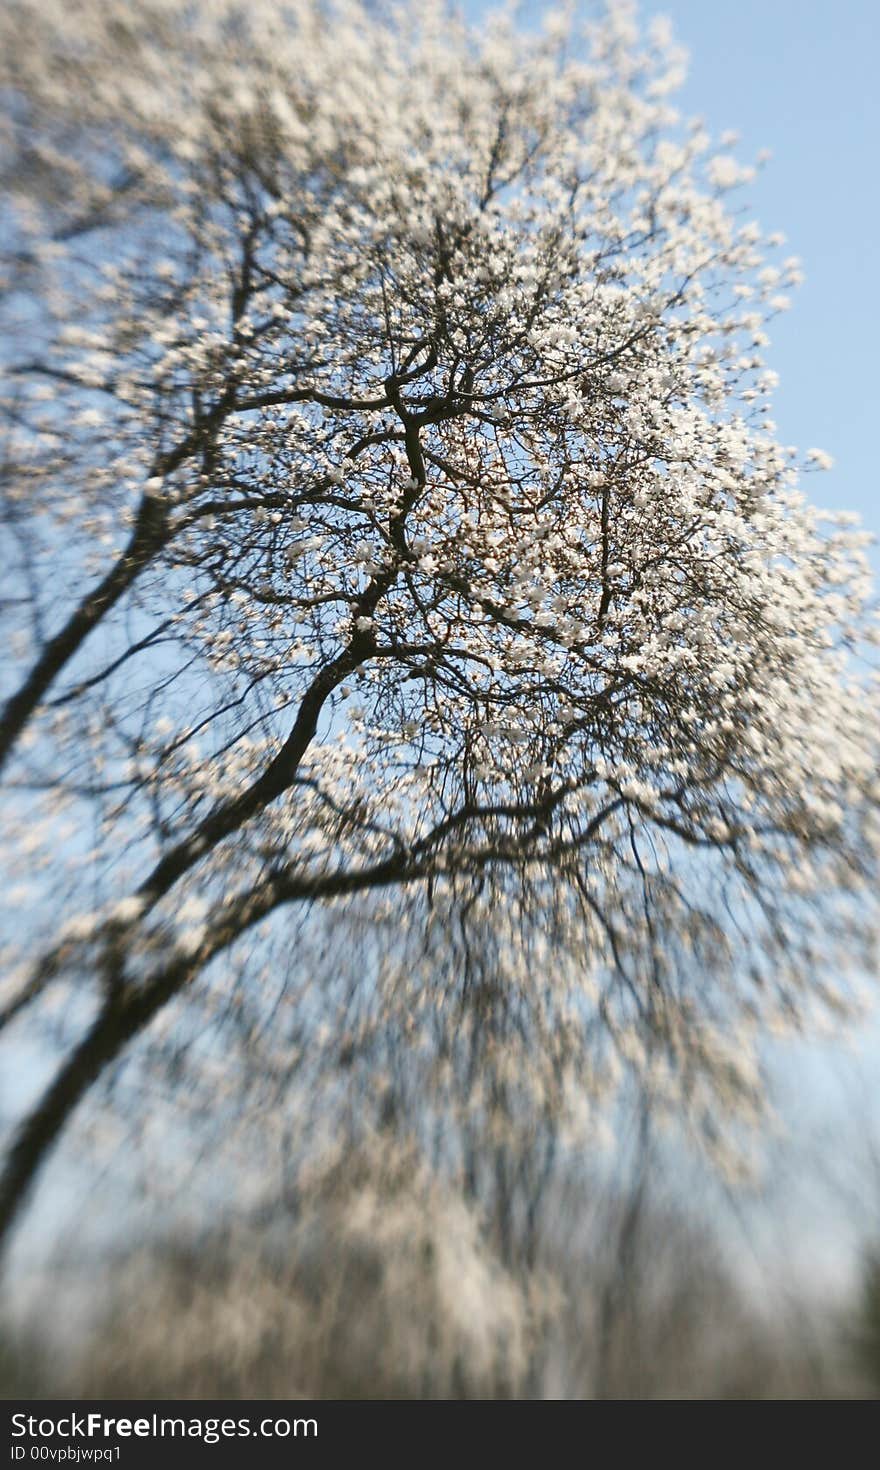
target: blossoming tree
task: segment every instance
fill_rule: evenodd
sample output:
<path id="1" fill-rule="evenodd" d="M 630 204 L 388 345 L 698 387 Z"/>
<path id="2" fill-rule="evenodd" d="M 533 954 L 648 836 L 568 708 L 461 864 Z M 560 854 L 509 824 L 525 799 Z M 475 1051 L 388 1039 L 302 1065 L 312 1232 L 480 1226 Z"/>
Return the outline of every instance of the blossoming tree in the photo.
<path id="1" fill-rule="evenodd" d="M 581 23 L 551 14 L 536 35 L 501 17 L 474 31 L 439 3 L 380 7 L 358 0 L 195 1 L 9 0 L 2 13 L 4 318 L 3 503 L 6 579 L 2 742 L 12 922 L 1 1018 L 10 1041 L 39 1014 L 53 1015 L 65 1051 L 44 1094 L 14 1128 L 0 1192 L 6 1228 L 77 1103 L 158 1016 L 182 1017 L 189 992 L 304 905 L 391 907 L 417 929 L 465 912 L 491 945 L 497 985 L 509 994 L 548 996 L 549 1030 L 600 1031 L 625 1064 L 733 1099 L 756 1093 L 754 1041 L 771 1021 L 837 1002 L 835 983 L 871 943 L 877 851 L 876 690 L 860 661 L 872 633 L 862 536 L 845 517 L 828 528 L 798 488 L 802 471 L 828 461 L 778 444 L 770 414 L 766 324 L 799 276 L 799 263 L 726 201 L 752 174 L 672 107 L 683 59 L 661 22 L 640 33 L 626 4 Z"/>

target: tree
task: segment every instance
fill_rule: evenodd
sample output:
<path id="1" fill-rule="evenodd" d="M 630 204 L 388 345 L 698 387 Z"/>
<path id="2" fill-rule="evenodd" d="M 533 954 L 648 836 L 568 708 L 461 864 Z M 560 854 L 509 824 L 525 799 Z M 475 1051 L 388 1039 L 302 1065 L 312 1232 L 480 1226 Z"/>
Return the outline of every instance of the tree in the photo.
<path id="1" fill-rule="evenodd" d="M 403 7 L 309 0 L 138 5 L 11 0 L 3 15 L 6 381 L 3 464 L 8 684 L 2 736 L 12 868 L 32 885 L 16 895 L 17 966 L 4 994 L 5 1026 L 60 1009 L 63 1055 L 53 1082 L 14 1132 L 0 1189 L 0 1223 L 7 1229 L 75 1106 L 161 1013 L 263 934 L 281 933 L 292 905 L 396 907 L 400 935 L 453 915 L 495 957 L 495 985 L 508 998 L 551 991 L 570 1028 L 590 1030 L 658 1087 L 682 1078 L 691 1094 L 757 1095 L 754 1041 L 761 1024 L 839 1002 L 834 983 L 873 942 L 877 856 L 876 690 L 856 659 L 872 632 L 863 536 L 846 520 L 826 531 L 798 488 L 798 455 L 774 442 L 765 327 L 800 268 L 724 201 L 751 174 L 671 108 L 683 63 L 662 22 L 641 36 L 626 5 L 581 26 L 550 15 L 539 37 L 500 17 L 474 31 L 440 4 Z"/>
<path id="2" fill-rule="evenodd" d="M 880 1372 L 877 1367 L 880 1362 L 880 1265 L 875 1251 L 867 1254 L 861 1273 L 860 1292 L 861 1299 L 858 1305 L 857 1328 L 854 1337 L 855 1354 L 867 1384 L 876 1394 Z"/>

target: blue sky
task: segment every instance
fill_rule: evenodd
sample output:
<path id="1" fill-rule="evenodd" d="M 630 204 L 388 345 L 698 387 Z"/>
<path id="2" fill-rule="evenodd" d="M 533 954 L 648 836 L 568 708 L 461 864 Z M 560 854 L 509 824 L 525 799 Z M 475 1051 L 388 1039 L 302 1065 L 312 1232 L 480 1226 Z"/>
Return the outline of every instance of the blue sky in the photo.
<path id="1" fill-rule="evenodd" d="M 772 151 L 769 163 L 743 192 L 764 228 L 785 232 L 789 251 L 802 257 L 807 280 L 793 295 L 793 309 L 772 322 L 767 364 L 781 375 L 773 412 L 782 442 L 825 448 L 836 460 L 831 473 L 809 476 L 804 489 L 820 504 L 859 511 L 866 526 L 880 538 L 880 490 L 875 443 L 878 406 L 877 344 L 880 339 L 880 298 L 875 277 L 880 225 L 877 155 L 880 144 L 880 92 L 876 76 L 880 20 L 877 0 L 642 0 L 642 15 L 665 14 L 672 20 L 677 39 L 690 50 L 689 78 L 679 100 L 683 111 L 702 116 L 713 135 L 734 128 L 742 139 L 737 155 L 749 162 L 762 147 Z M 787 1165 L 770 1210 L 745 1212 L 761 1257 L 786 1258 L 793 1273 L 811 1276 L 814 1286 L 845 1280 L 854 1263 L 854 1238 L 868 1224 L 861 1211 L 871 1210 L 876 1225 L 877 1200 L 868 1189 L 847 1198 L 834 1174 L 836 1153 L 855 1157 L 874 1116 L 880 1045 L 877 1023 L 863 1029 L 860 1045 L 781 1052 L 776 1068 L 777 1102 L 791 1132 L 789 1147 L 775 1162 Z M 880 570 L 880 547 L 873 547 L 874 565 Z"/>
<path id="2" fill-rule="evenodd" d="M 774 319 L 765 361 L 781 376 L 773 411 L 781 443 L 826 449 L 836 461 L 832 472 L 808 476 L 803 489 L 820 505 L 859 511 L 865 525 L 880 539 L 880 478 L 876 469 L 875 428 L 880 402 L 876 361 L 880 332 L 880 297 L 875 276 L 880 224 L 877 154 L 880 149 L 880 90 L 876 75 L 880 38 L 880 0 L 640 0 L 640 16 L 668 15 L 677 39 L 690 53 L 689 76 L 676 102 L 685 115 L 701 117 L 714 137 L 730 129 L 740 134 L 737 156 L 747 164 L 766 148 L 772 156 L 753 182 L 734 196 L 768 232 L 779 230 L 787 236 L 786 252 L 802 258 L 807 281 L 793 293 L 792 310 Z M 736 1211 L 719 1210 L 740 1248 L 740 1267 L 756 1267 L 755 1283 L 764 1291 L 768 1269 L 821 1291 L 849 1285 L 863 1231 L 876 1227 L 878 1200 L 873 1189 L 836 1176 L 848 1168 L 856 1178 L 868 1139 L 880 1137 L 876 1081 L 880 1064 L 880 1022 L 847 1030 L 836 1044 L 780 1047 L 772 1059 L 773 1093 L 783 1127 L 781 1148 L 770 1155 L 769 1196 L 745 1197 Z M 493 8 L 491 0 L 463 0 L 467 13 L 476 19 Z M 526 0 L 529 23 L 544 9 L 539 0 Z M 873 547 L 874 566 L 880 571 L 880 545 Z"/>

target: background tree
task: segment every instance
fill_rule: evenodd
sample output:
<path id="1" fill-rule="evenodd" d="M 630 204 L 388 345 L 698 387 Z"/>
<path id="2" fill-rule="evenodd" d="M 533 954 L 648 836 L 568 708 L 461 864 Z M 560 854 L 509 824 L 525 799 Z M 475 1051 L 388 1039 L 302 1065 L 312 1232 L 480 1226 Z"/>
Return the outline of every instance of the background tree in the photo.
<path id="1" fill-rule="evenodd" d="M 76 1104 L 163 1011 L 187 1035 L 186 998 L 242 968 L 257 1003 L 270 992 L 272 945 L 289 943 L 291 905 L 395 925 L 396 954 L 453 928 L 493 957 L 492 984 L 509 1015 L 542 1007 L 551 1024 L 530 1034 L 535 1056 L 548 1036 L 592 1037 L 661 1092 L 681 1083 L 708 1129 L 713 1098 L 755 1104 L 760 1027 L 841 1001 L 835 982 L 870 951 L 876 919 L 877 800 L 876 689 L 855 658 L 872 634 L 862 537 L 846 520 L 826 532 L 798 488 L 798 457 L 773 439 L 764 330 L 799 266 L 726 208 L 724 194 L 751 174 L 671 108 L 682 60 L 661 23 L 640 36 L 627 6 L 579 26 L 551 17 L 538 38 L 499 18 L 475 32 L 438 5 L 289 4 L 22 3 L 2 14 L 6 375 L 3 458 L 8 694 L 2 723 L 16 944 L 1 1019 L 9 1028 L 49 1015 L 63 1051 L 56 1077 L 13 1133 L 0 1189 L 0 1227 L 7 1228 Z"/>
<path id="2" fill-rule="evenodd" d="M 880 1380 L 880 1265 L 876 1251 L 867 1254 L 862 1270 L 860 1299 L 855 1332 L 853 1336 L 857 1360 L 874 1397 L 877 1393 Z"/>

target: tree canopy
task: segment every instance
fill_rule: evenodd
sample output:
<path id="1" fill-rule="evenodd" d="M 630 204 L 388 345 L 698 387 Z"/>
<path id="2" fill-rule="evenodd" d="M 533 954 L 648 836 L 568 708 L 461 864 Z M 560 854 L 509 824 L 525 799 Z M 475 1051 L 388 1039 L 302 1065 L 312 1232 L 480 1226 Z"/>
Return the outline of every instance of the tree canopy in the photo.
<path id="1" fill-rule="evenodd" d="M 362 903 L 432 942 L 455 913 L 477 933 L 501 991 L 547 1001 L 548 1030 L 600 1031 L 626 1065 L 749 1101 L 757 1090 L 754 1044 L 764 1026 L 840 1003 L 840 981 L 869 954 L 876 926 L 879 700 L 863 652 L 876 635 L 863 535 L 848 516 L 822 517 L 801 491 L 802 473 L 830 462 L 776 442 L 766 327 L 800 277 L 800 263 L 728 198 L 753 173 L 673 107 L 684 61 L 662 21 L 642 32 L 625 4 L 582 22 L 551 14 L 538 34 L 501 15 L 474 29 L 440 3 L 377 6 L 360 0 L 143 0 L 9 0 L 0 19 L 4 108 L 2 508 L 5 550 L 3 758 L 12 923 L 1 1019 L 11 1030 L 60 1005 L 67 1049 L 54 1082 L 14 1134 L 0 1195 L 5 1225 L 80 1098 L 170 1001 L 298 905 Z"/>

